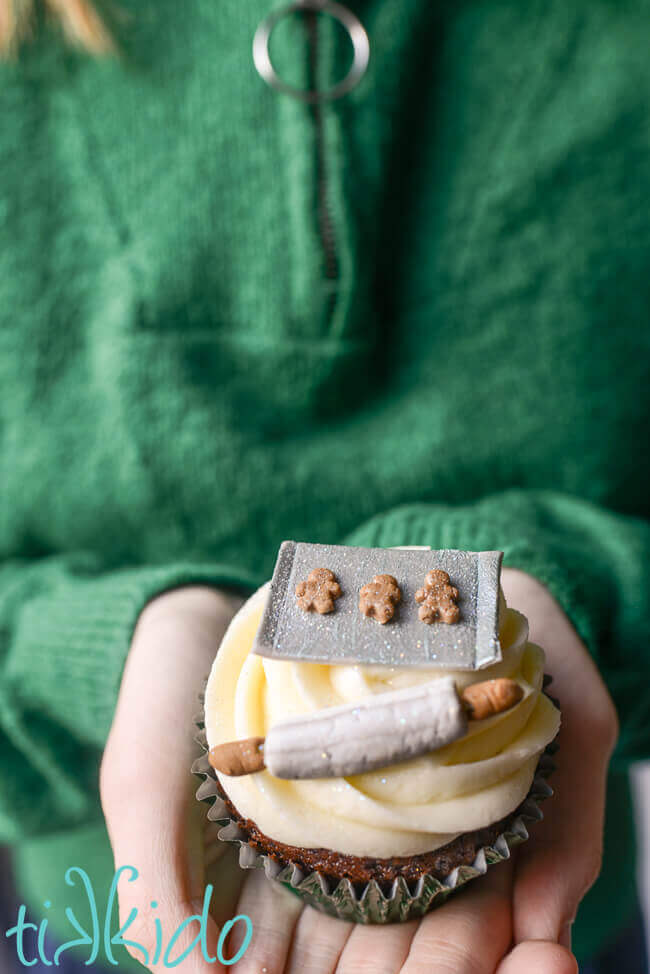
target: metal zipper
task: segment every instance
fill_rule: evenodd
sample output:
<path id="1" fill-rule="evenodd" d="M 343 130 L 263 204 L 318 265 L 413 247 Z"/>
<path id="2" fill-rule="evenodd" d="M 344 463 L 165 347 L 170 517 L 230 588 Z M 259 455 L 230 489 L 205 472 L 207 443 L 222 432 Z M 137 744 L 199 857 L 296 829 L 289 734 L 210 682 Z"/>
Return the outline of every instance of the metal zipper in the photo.
<path id="1" fill-rule="evenodd" d="M 317 219 L 319 237 L 322 249 L 325 278 L 332 283 L 339 279 L 340 266 L 337 248 L 336 233 L 330 205 L 329 190 L 329 177 L 326 154 L 326 144 L 324 120 L 324 107 L 320 100 L 308 105 L 315 129 L 316 149 Z M 309 88 L 316 89 L 319 63 L 318 20 L 318 13 L 309 9 L 305 14 L 308 45 Z M 327 297 L 327 321 L 331 318 L 336 300 L 335 291 L 333 287 Z"/>
<path id="2" fill-rule="evenodd" d="M 323 259 L 324 278 L 327 285 L 326 308 L 326 322 L 330 323 L 335 308 L 340 267 L 335 227 L 330 200 L 323 102 L 338 99 L 356 87 L 366 72 L 369 58 L 369 40 L 363 25 L 351 11 L 336 0 L 292 0 L 288 4 L 275 10 L 260 22 L 253 39 L 253 58 L 256 69 L 264 81 L 276 90 L 303 101 L 308 105 L 315 132 L 316 160 L 316 218 Z M 309 82 L 307 88 L 297 88 L 284 82 L 276 73 L 271 60 L 269 48 L 272 31 L 280 20 L 296 12 L 303 14 L 307 37 Z M 317 85 L 319 64 L 318 15 L 328 13 L 346 32 L 353 48 L 353 61 L 345 77 L 328 89 L 320 90 Z"/>
<path id="3" fill-rule="evenodd" d="M 328 325 L 331 321 L 337 300 L 337 285 L 341 272 L 335 227 L 330 200 L 329 174 L 327 161 L 324 107 L 323 102 L 338 99 L 356 87 L 366 72 L 369 58 L 369 42 L 367 33 L 357 17 L 337 0 L 292 0 L 288 4 L 273 11 L 260 22 L 253 38 L 253 58 L 256 69 L 264 81 L 276 90 L 305 102 L 308 106 L 314 128 L 316 156 L 316 219 L 322 254 L 325 288 L 326 286 L 325 319 Z M 276 72 L 271 60 L 269 47 L 271 35 L 277 23 L 287 16 L 298 12 L 303 15 L 308 48 L 308 84 L 306 88 L 298 88 L 283 81 Z M 353 48 L 353 62 L 344 78 L 329 88 L 322 90 L 318 88 L 319 46 L 318 15 L 328 13 L 346 32 Z"/>

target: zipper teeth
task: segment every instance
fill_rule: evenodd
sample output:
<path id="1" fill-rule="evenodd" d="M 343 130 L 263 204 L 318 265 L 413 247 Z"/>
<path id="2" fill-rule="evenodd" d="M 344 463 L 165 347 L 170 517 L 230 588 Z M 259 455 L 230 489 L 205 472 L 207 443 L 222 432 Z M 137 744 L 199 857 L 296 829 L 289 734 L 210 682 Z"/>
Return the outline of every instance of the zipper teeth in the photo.
<path id="1" fill-rule="evenodd" d="M 311 112 L 315 127 L 316 142 L 317 192 L 317 216 L 319 235 L 323 253 L 325 275 L 328 280 L 336 280 L 339 276 L 339 264 L 336 237 L 329 199 L 329 188 L 325 144 L 324 115 L 322 105 L 317 102 L 310 105 Z M 309 86 L 315 88 L 318 80 L 318 14 L 314 11 L 309 11 L 305 14 L 309 46 Z"/>

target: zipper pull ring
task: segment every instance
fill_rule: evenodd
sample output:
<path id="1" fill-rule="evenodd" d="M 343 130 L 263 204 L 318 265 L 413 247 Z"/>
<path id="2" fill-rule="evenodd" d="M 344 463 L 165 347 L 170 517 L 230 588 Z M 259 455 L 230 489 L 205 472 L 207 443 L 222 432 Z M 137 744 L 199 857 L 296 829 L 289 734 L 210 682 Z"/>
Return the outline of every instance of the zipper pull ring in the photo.
<path id="1" fill-rule="evenodd" d="M 253 41 L 253 58 L 256 69 L 263 80 L 271 87 L 278 91 L 310 104 L 339 99 L 350 92 L 360 82 L 366 71 L 369 59 L 369 41 L 367 33 L 359 19 L 346 7 L 334 0 L 293 0 L 295 1 L 274 11 L 261 21 L 255 33 Z M 353 60 L 347 75 L 331 88 L 321 91 L 313 89 L 301 89 L 283 82 L 275 70 L 271 60 L 269 47 L 271 34 L 279 21 L 296 12 L 310 12 L 327 14 L 337 21 L 347 34 L 353 49 Z"/>

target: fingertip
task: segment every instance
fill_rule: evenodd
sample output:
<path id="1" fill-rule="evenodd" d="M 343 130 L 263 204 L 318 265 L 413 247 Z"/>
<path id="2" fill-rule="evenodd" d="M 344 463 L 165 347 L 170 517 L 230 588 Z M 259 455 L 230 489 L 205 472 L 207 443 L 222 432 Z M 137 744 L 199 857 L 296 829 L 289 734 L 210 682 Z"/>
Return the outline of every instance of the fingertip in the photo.
<path id="1" fill-rule="evenodd" d="M 496 974 L 545 974 L 578 974 L 578 967 L 576 959 L 569 950 L 557 943 L 546 941 L 527 941 L 519 944 L 504 958 L 497 970 Z"/>

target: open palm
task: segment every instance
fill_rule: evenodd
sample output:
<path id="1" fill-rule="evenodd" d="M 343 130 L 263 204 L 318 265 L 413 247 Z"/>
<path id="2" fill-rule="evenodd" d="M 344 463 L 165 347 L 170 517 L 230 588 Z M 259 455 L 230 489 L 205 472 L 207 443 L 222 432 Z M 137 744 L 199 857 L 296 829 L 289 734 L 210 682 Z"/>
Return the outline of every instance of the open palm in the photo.
<path id="1" fill-rule="evenodd" d="M 336 920 L 302 904 L 292 893 L 268 881 L 260 870 L 240 871 L 235 849 L 215 842 L 215 826 L 205 820 L 205 807 L 197 804 L 189 771 L 194 750 L 191 719 L 215 650 L 237 603 L 209 589 L 188 588 L 165 594 L 145 608 L 136 629 L 102 766 L 102 801 L 117 866 L 132 864 L 139 870 L 139 881 L 120 885 L 120 916 L 122 923 L 135 907 L 138 913 L 127 935 L 147 948 L 151 971 L 165 970 L 160 959 L 156 964 L 152 901 L 167 938 L 188 916 L 201 912 L 206 883 L 214 884 L 207 954 L 216 957 L 220 927 L 240 912 L 253 920 L 253 938 L 244 956 L 229 970 L 249 974 L 399 974 L 575 974 L 578 968 L 570 950 L 570 927 L 580 901 L 598 873 L 601 855 L 606 769 L 618 730 L 614 708 L 595 666 L 561 609 L 542 585 L 523 573 L 504 569 L 503 584 L 508 602 L 529 616 L 531 638 L 545 647 L 554 690 L 562 704 L 559 765 L 552 782 L 556 794 L 546 807 L 544 821 L 533 827 L 532 836 L 512 857 L 420 921 L 382 926 L 360 926 Z M 181 964 L 186 974 L 214 972 L 221 965 L 207 962 L 197 947 Z M 237 952 L 238 925 L 223 950 L 226 958 Z M 175 946 L 176 957 L 197 933 L 196 924 Z"/>

